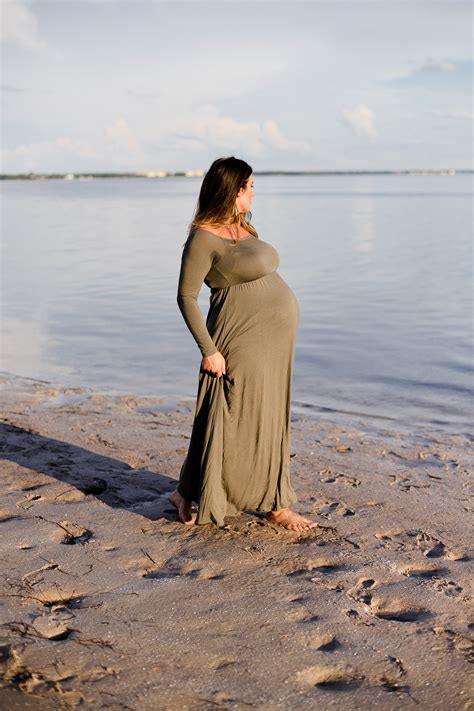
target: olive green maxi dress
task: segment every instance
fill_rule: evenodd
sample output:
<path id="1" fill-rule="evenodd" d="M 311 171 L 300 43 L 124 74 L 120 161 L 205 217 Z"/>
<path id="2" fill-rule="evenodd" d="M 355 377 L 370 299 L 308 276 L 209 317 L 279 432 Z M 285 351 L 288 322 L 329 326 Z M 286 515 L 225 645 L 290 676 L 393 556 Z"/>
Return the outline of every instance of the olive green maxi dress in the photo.
<path id="1" fill-rule="evenodd" d="M 180 472 L 178 491 L 184 497 L 199 504 L 196 523 L 224 525 L 224 517 L 244 510 L 259 511 L 277 510 L 294 503 L 297 498 L 290 481 L 290 407 L 295 345 L 300 313 L 296 296 L 277 271 L 280 259 L 275 247 L 252 235 L 233 241 L 199 228 L 190 234 L 183 249 L 177 299 L 182 315 L 204 357 L 220 351 L 226 362 L 226 375 L 219 377 L 200 369 L 195 415 L 188 452 Z M 205 322 L 197 301 L 203 282 L 210 288 L 210 308 Z"/>

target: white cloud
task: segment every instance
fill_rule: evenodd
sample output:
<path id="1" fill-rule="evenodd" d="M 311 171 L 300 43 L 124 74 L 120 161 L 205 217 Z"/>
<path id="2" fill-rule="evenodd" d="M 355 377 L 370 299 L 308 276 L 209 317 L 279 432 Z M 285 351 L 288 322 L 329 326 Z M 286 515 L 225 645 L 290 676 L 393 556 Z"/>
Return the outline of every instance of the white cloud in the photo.
<path id="1" fill-rule="evenodd" d="M 45 166 L 52 166 L 49 171 L 63 170 L 62 166 L 57 161 L 71 158 L 94 159 L 100 156 L 97 152 L 86 140 L 75 140 L 68 136 L 61 136 L 53 140 L 22 144 L 13 149 L 3 149 L 2 154 L 2 171 L 7 172 L 40 172 L 45 170 Z"/>
<path id="2" fill-rule="evenodd" d="M 136 160 L 142 160 L 144 156 L 140 143 L 130 129 L 123 117 L 119 117 L 111 124 L 103 127 L 101 136 L 96 133 L 91 137 L 72 137 L 68 135 L 63 135 L 48 141 L 34 142 L 27 144 L 21 144 L 12 149 L 2 149 L 2 172 L 66 172 L 77 170 L 93 170 L 92 161 L 94 161 L 97 169 L 100 164 L 121 169 L 128 165 L 130 169 L 134 169 Z M 104 134 L 107 140 L 103 139 Z"/>
<path id="3" fill-rule="evenodd" d="M 474 121 L 474 113 L 467 111 L 460 111 L 452 110 L 454 111 L 438 110 L 434 109 L 429 112 L 433 115 L 443 118 L 449 118 L 456 119 L 467 120 Z"/>
<path id="4" fill-rule="evenodd" d="M 373 139 L 378 135 L 374 124 L 375 116 L 373 111 L 366 104 L 360 104 L 352 109 L 347 109 L 342 111 L 343 120 L 348 125 L 349 125 L 357 136 L 366 137 Z"/>
<path id="5" fill-rule="evenodd" d="M 218 151 L 224 150 L 231 151 L 245 151 L 249 154 L 260 156 L 267 154 L 269 150 L 274 151 L 293 151 L 297 153 L 304 153 L 311 149 L 310 145 L 306 142 L 292 140 L 283 136 L 276 122 L 272 119 L 267 119 L 261 123 L 257 121 L 239 121 L 229 116 L 221 116 L 213 106 L 205 106 L 190 119 L 179 123 L 173 134 L 178 138 L 194 145 Z"/>
<path id="6" fill-rule="evenodd" d="M 138 140 L 129 127 L 126 121 L 123 117 L 119 117 L 114 124 L 104 127 L 104 134 L 108 140 L 119 148 L 132 153 L 136 153 L 140 151 L 140 145 Z"/>
<path id="7" fill-rule="evenodd" d="M 21 144 L 12 149 L 4 149 L 2 153 L 3 172 L 74 172 L 103 169 L 103 166 L 122 170 L 136 170 L 169 160 L 169 153 L 180 156 L 185 155 L 200 162 L 211 153 L 240 153 L 266 160 L 278 156 L 282 159 L 308 157 L 314 155 L 310 143 L 291 139 L 284 135 L 275 120 L 270 118 L 263 121 L 240 121 L 232 117 L 220 115 L 213 105 L 204 105 L 189 118 L 160 130 L 142 131 L 138 136 L 133 132 L 123 115 L 103 126 L 100 132 L 82 136 L 63 135 L 48 141 Z M 171 162 L 168 168 L 177 168 Z"/>
<path id="8" fill-rule="evenodd" d="M 97 152 L 86 140 L 75 140 L 68 136 L 67 136 L 57 138 L 53 145 L 61 149 L 62 152 L 68 155 L 82 157 L 97 157 Z"/>
<path id="9" fill-rule="evenodd" d="M 300 151 L 309 150 L 309 146 L 306 142 L 294 141 L 283 136 L 275 121 L 270 118 L 263 123 L 263 136 L 262 140 L 270 145 L 271 148 L 282 150 L 293 150 Z"/>
<path id="10" fill-rule="evenodd" d="M 0 25 L 0 37 L 2 42 L 12 44 L 27 51 L 38 52 L 48 55 L 54 58 L 60 56 L 58 52 L 52 49 L 44 39 L 40 36 L 37 19 L 31 10 L 23 0 L 10 0 L 2 5 L 2 21 Z"/>
<path id="11" fill-rule="evenodd" d="M 455 66 L 452 62 L 442 61 L 429 60 L 415 71 L 419 72 L 440 73 L 451 72 L 455 70 Z"/>

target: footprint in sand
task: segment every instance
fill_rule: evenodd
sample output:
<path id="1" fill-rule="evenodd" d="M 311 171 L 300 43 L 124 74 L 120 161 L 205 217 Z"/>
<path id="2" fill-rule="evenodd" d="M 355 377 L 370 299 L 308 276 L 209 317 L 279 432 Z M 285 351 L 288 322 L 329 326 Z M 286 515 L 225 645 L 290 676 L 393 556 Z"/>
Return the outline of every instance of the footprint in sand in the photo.
<path id="1" fill-rule="evenodd" d="M 195 578 L 205 580 L 219 580 L 224 579 L 225 576 L 223 574 L 217 573 L 214 570 L 206 568 L 198 568 L 193 568 L 188 571 L 186 569 L 182 571 L 184 575 L 190 575 Z"/>
<path id="2" fill-rule="evenodd" d="M 223 574 L 217 573 L 211 568 L 199 566 L 194 562 L 190 562 L 182 564 L 176 565 L 169 561 L 158 563 L 158 567 L 142 569 L 139 574 L 146 579 L 158 580 L 175 579 L 179 577 L 190 577 L 198 579 L 211 580 L 219 580 L 225 577 Z"/>
<path id="3" fill-rule="evenodd" d="M 235 700 L 232 695 L 228 691 L 220 690 L 213 693 L 211 697 L 211 703 L 216 705 L 219 707 L 224 704 L 233 703 Z"/>
<path id="4" fill-rule="evenodd" d="M 348 485 L 352 487 L 357 487 L 361 485 L 361 481 L 355 477 L 339 473 L 334 472 L 328 469 L 325 469 L 319 472 L 320 481 L 323 483 L 342 483 Z"/>
<path id="5" fill-rule="evenodd" d="M 92 538 L 93 532 L 71 521 L 63 520 L 56 524 L 58 528 L 52 533 L 51 538 L 55 541 L 67 545 L 84 544 Z"/>
<path id="6" fill-rule="evenodd" d="M 60 565 L 56 563 L 48 563 L 23 575 L 19 587 L 20 596 L 38 603 L 48 609 L 65 608 L 70 610 L 81 607 L 84 599 L 90 592 L 83 584 L 83 578 L 70 573 L 66 578 Z"/>
<path id="7" fill-rule="evenodd" d="M 310 559 L 307 562 L 308 570 L 312 572 L 315 571 L 321 573 L 330 574 L 343 569 L 345 567 L 342 561 L 335 557 L 320 557 L 322 558 Z"/>
<path id="8" fill-rule="evenodd" d="M 328 652 L 332 651 L 341 646 L 335 635 L 329 632 L 325 632 L 327 633 L 322 633 L 309 637 L 307 644 L 309 648 L 324 652 Z"/>
<path id="9" fill-rule="evenodd" d="M 346 517 L 355 515 L 355 511 L 349 507 L 345 503 L 338 501 L 333 501 L 322 505 L 321 504 L 317 505 L 312 508 L 311 513 L 314 513 L 328 519 L 330 519 L 333 514 Z"/>
<path id="10" fill-rule="evenodd" d="M 406 670 L 402 662 L 399 658 L 389 655 L 381 659 L 376 659 L 372 662 L 370 675 L 368 679 L 373 685 L 381 685 L 384 691 L 410 693 L 410 687 L 402 680 L 406 675 Z"/>
<path id="11" fill-rule="evenodd" d="M 326 686 L 335 688 L 350 685 L 357 685 L 364 677 L 362 674 L 358 673 L 351 667 L 344 664 L 330 666 L 326 665 L 315 665 L 302 670 L 297 673 L 293 680 L 302 684 L 312 686 Z"/>
<path id="12" fill-rule="evenodd" d="M 369 579 L 362 578 L 351 588 L 347 591 L 347 595 L 358 602 L 370 605 L 372 598 L 372 594 L 371 590 L 376 584 L 376 580 L 367 578 Z"/>
<path id="13" fill-rule="evenodd" d="M 409 601 L 403 599 L 397 598 L 378 597 L 371 600 L 370 605 L 370 612 L 375 616 L 382 619 L 401 622 L 411 622 L 426 618 L 429 614 L 425 608 Z"/>
<path id="14" fill-rule="evenodd" d="M 416 545 L 426 557 L 431 557 L 436 558 L 442 556 L 445 550 L 444 543 L 440 540 L 421 530 L 416 536 Z"/>
<path id="15" fill-rule="evenodd" d="M 451 581 L 447 579 L 442 579 L 436 581 L 434 585 L 434 589 L 439 592 L 441 592 L 451 597 L 456 597 L 460 595 L 463 590 L 463 588 L 454 581 Z"/>
<path id="16" fill-rule="evenodd" d="M 456 561 L 467 561 L 471 559 L 468 554 L 465 550 L 461 549 L 452 549 L 446 553 L 445 558 L 449 560 Z"/>
<path id="17" fill-rule="evenodd" d="M 409 577 L 431 578 L 438 574 L 445 573 L 446 568 L 428 561 L 418 561 L 420 562 L 401 563 L 396 566 L 398 571 L 404 576 Z"/>
<path id="18" fill-rule="evenodd" d="M 54 641 L 58 641 L 67 639 L 73 630 L 66 625 L 47 618 L 48 617 L 38 617 L 33 622 L 33 626 L 36 631 L 42 638 Z"/>
<path id="19" fill-rule="evenodd" d="M 397 474 L 390 474 L 389 477 L 391 479 L 390 486 L 397 485 L 399 489 L 405 492 L 410 492 L 411 489 L 426 489 L 430 488 L 430 483 L 426 483 L 421 477 L 416 478 L 411 472 L 409 475 Z"/>
<path id="20" fill-rule="evenodd" d="M 459 548 L 455 548 L 448 550 L 442 540 L 420 529 L 411 530 L 399 529 L 394 529 L 374 534 L 376 538 L 380 540 L 383 546 L 389 548 L 400 551 L 408 547 L 416 547 L 426 558 L 443 558 L 456 561 L 468 561 L 469 557 L 465 550 Z"/>
<path id="21" fill-rule="evenodd" d="M 303 623 L 313 623 L 319 620 L 319 616 L 315 615 L 305 608 L 301 608 L 301 609 L 290 612 L 287 617 L 290 621 L 294 622 Z"/>
<path id="22" fill-rule="evenodd" d="M 315 585 L 338 593 L 344 591 L 344 585 L 340 582 L 331 580 L 326 577 L 316 576 L 311 577 L 311 582 Z"/>
<path id="23" fill-rule="evenodd" d="M 88 693 L 87 699 L 80 691 L 67 689 L 72 685 L 86 684 L 90 682 L 96 682 L 107 676 L 116 676 L 115 670 L 104 664 L 97 666 L 88 666 L 87 670 L 81 671 L 80 679 L 73 668 L 68 668 L 65 663 L 56 663 L 48 664 L 40 671 L 37 666 L 30 666 L 27 660 L 32 656 L 8 644 L 6 657 L 0 660 L 4 669 L 4 677 L 5 685 L 23 692 L 23 702 L 9 708 L 64 708 L 71 709 L 85 705 L 89 708 L 91 699 Z M 49 697 L 51 702 L 47 707 L 42 705 L 40 700 Z M 32 699 L 31 706 L 27 699 L 28 697 Z"/>
<path id="24" fill-rule="evenodd" d="M 442 640 L 448 652 L 449 651 L 456 650 L 462 654 L 470 663 L 474 663 L 474 640 L 466 636 L 441 626 L 432 627 L 432 632 L 441 640 Z"/>
<path id="25" fill-rule="evenodd" d="M 290 562 L 290 569 L 287 573 L 287 577 L 292 578 L 296 578 L 303 577 L 308 578 L 308 576 L 315 572 L 320 573 L 329 574 L 341 569 L 344 567 L 342 563 L 338 558 L 330 557 L 323 557 L 319 558 L 310 558 L 305 561 L 298 560 L 294 562 Z"/>
<path id="26" fill-rule="evenodd" d="M 287 602 L 298 604 L 303 604 L 309 601 L 309 598 L 305 596 L 299 596 L 293 597 L 295 596 L 290 596 L 286 598 Z"/>
<path id="27" fill-rule="evenodd" d="M 294 609 L 287 614 L 287 619 L 293 622 L 309 623 L 317 621 L 319 617 L 311 612 L 306 606 L 306 604 L 310 598 L 302 595 L 295 597 L 289 597 L 288 601 L 294 605 Z"/>
<path id="28" fill-rule="evenodd" d="M 164 579 L 175 578 L 180 576 L 179 570 L 167 568 L 163 568 L 151 569 L 147 568 L 145 572 L 140 574 L 142 578 L 148 579 L 159 580 Z"/>

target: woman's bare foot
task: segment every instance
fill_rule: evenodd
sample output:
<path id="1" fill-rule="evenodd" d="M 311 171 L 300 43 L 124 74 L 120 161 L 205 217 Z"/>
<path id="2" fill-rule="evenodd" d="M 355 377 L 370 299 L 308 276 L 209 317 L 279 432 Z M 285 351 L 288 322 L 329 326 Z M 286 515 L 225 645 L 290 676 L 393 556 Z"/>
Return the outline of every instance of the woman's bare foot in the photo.
<path id="1" fill-rule="evenodd" d="M 301 531 L 310 529 L 316 527 L 318 524 L 300 515 L 288 508 L 284 508 L 277 511 L 272 511 L 266 514 L 266 518 L 281 525 L 289 530 Z"/>
<path id="2" fill-rule="evenodd" d="M 197 515 L 191 512 L 192 502 L 184 498 L 177 490 L 172 492 L 168 499 L 173 506 L 177 509 L 178 513 L 178 518 L 186 525 L 190 525 L 194 524 L 197 517 Z"/>

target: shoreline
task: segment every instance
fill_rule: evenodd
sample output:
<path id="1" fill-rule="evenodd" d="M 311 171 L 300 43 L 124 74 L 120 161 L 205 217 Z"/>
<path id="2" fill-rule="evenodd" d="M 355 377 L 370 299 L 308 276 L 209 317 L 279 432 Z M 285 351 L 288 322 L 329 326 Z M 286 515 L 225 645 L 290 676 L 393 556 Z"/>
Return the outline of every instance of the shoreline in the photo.
<path id="1" fill-rule="evenodd" d="M 473 456 L 469 437 L 435 431 L 402 432 L 396 427 L 377 432 L 354 425 L 293 414 L 291 426 L 291 471 L 298 502 L 293 508 L 319 522 L 316 530 L 290 533 L 251 511 L 227 518 L 225 527 L 181 525 L 166 498 L 175 484 L 190 437 L 193 411 L 166 410 L 163 398 L 93 392 L 92 388 L 63 388 L 32 379 L 2 375 L 2 410 L 1 558 L 8 573 L 2 583 L 1 636 L 3 683 L 0 687 L 0 704 L 9 708 L 73 708 L 82 704 L 138 709 L 174 709 L 246 708 L 281 709 L 341 708 L 468 709 L 468 662 L 472 654 L 469 578 L 472 568 L 469 540 L 469 479 Z"/>
<path id="2" fill-rule="evenodd" d="M 364 430 L 375 436 L 384 436 L 395 431 L 399 434 L 410 435 L 416 433 L 420 436 L 462 436 L 474 442 L 474 433 L 464 429 L 466 422 L 458 425 L 463 429 L 456 429 L 456 422 L 434 422 L 403 419 L 382 414 L 353 410 L 343 410 L 327 405 L 317 405 L 303 401 L 293 387 L 291 406 L 291 420 L 303 419 L 315 422 L 323 421 L 333 425 L 353 427 Z M 72 383 L 66 384 L 57 378 L 51 379 L 25 376 L 4 370 L 0 372 L 0 384 L 5 381 L 21 384 L 36 383 L 49 387 L 53 393 L 45 406 L 52 409 L 75 403 L 97 395 L 109 397 L 134 397 L 160 403 L 160 410 L 168 412 L 193 412 L 197 396 L 190 393 L 179 395 L 168 393 L 156 393 L 117 388 L 112 386 L 99 387 L 92 383 Z"/>
<path id="3" fill-rule="evenodd" d="M 0 174 L 0 180 L 91 180 L 117 178 L 123 179 L 132 178 L 158 179 L 171 178 L 202 178 L 206 172 L 202 169 L 194 169 L 177 171 L 159 170 L 134 171 L 128 172 L 96 172 L 42 173 L 31 172 L 27 173 L 6 173 Z M 459 174 L 470 174 L 474 173 L 473 169 L 465 168 L 406 168 L 408 169 L 335 170 L 257 170 L 252 173 L 256 176 L 324 176 L 338 177 L 342 176 L 391 175 L 398 176 L 402 175 L 415 176 L 422 175 L 445 176 L 453 176 Z"/>

